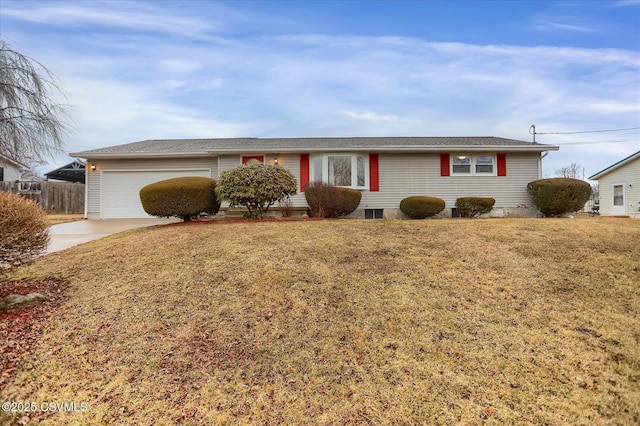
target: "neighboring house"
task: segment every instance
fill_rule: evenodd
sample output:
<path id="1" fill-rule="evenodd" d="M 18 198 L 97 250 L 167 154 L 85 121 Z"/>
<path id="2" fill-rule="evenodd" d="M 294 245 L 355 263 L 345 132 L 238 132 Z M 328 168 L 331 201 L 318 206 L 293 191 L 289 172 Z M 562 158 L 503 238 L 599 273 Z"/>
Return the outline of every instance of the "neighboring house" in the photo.
<path id="1" fill-rule="evenodd" d="M 0 182 L 7 181 L 18 181 L 22 180 L 24 173 L 29 171 L 28 167 L 5 156 L 0 153 Z"/>
<path id="2" fill-rule="evenodd" d="M 290 170 L 298 180 L 300 192 L 292 198 L 293 207 L 306 207 L 306 202 L 302 190 L 307 183 L 318 180 L 361 190 L 363 195 L 355 217 L 400 217 L 399 204 L 404 197 L 419 195 L 439 197 L 446 201 L 445 216 L 452 216 L 456 198 L 470 196 L 494 197 L 496 201 L 494 211 L 498 215 L 534 215 L 526 189 L 527 183 L 542 177 L 541 161 L 547 151 L 559 150 L 555 146 L 495 137 L 355 137 L 351 138 L 249 138 L 170 140 L 150 140 L 69 154 L 73 157 L 87 159 L 87 187 L 86 218 L 93 219 L 147 217 L 139 200 L 139 190 L 149 183 L 180 176 L 203 176 L 218 178 L 222 171 L 236 167 L 254 158 L 267 164 L 277 164 Z"/>
<path id="3" fill-rule="evenodd" d="M 74 183 L 85 183 L 85 164 L 77 160 L 58 168 L 47 173 L 45 173 L 45 177 L 49 180 L 64 181 Z"/>
<path id="4" fill-rule="evenodd" d="M 601 215 L 620 216 L 627 216 L 640 218 L 640 150 L 588 178 L 590 180 L 597 180 L 599 185 L 599 202 Z"/>

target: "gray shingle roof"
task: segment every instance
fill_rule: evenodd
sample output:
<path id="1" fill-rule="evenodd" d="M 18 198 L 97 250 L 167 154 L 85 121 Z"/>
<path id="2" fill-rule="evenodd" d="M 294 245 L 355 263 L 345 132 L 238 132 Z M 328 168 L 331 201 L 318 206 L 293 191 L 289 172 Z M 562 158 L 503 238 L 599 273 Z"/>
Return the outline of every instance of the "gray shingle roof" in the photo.
<path id="1" fill-rule="evenodd" d="M 72 157 L 92 158 L 109 157 L 133 157 L 205 155 L 231 153 L 283 153 L 333 151 L 346 151 L 417 152 L 455 150 L 473 150 L 500 149 L 506 151 L 537 151 L 558 150 L 557 146 L 541 144 L 497 137 L 324 137 L 320 138 L 236 138 L 148 140 L 86 151 L 71 153 Z"/>

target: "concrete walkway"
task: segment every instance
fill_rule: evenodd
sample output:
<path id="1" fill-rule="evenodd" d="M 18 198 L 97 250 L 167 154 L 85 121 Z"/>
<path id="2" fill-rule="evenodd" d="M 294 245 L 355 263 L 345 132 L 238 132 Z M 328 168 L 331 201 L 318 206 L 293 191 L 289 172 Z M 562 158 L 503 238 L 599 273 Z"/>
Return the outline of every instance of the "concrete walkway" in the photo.
<path id="1" fill-rule="evenodd" d="M 83 220 L 53 225 L 49 228 L 50 242 L 45 254 L 51 253 L 62 250 L 81 244 L 130 229 L 179 222 L 179 219 L 168 219 L 150 218 L 148 219 L 116 219 L 94 220 Z"/>

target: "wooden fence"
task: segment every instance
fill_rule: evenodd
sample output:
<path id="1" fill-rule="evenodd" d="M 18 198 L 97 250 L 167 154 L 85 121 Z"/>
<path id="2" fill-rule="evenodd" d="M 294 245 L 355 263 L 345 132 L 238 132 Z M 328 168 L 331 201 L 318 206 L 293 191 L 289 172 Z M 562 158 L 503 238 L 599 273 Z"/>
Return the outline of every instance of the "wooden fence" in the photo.
<path id="1" fill-rule="evenodd" d="M 46 212 L 52 214 L 80 214 L 84 213 L 85 194 L 85 185 L 76 183 L 40 181 L 42 182 L 32 182 L 12 181 L 10 182 L 0 182 L 0 191 L 15 193 L 27 198 L 32 199 L 39 203 Z"/>

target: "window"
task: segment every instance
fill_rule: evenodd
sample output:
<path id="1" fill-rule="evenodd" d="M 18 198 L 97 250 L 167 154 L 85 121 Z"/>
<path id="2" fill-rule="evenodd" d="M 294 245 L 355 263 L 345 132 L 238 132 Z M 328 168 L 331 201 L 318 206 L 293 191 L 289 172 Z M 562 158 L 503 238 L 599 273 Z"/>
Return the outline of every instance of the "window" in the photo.
<path id="1" fill-rule="evenodd" d="M 485 173 L 493 174 L 493 156 L 476 156 L 475 159 L 475 170 L 476 174 Z"/>
<path id="2" fill-rule="evenodd" d="M 351 156 L 328 156 L 328 182 L 335 186 L 352 186 L 352 179 Z"/>
<path id="3" fill-rule="evenodd" d="M 454 175 L 495 175 L 495 155 L 451 155 L 451 173 Z"/>
<path id="4" fill-rule="evenodd" d="M 316 182 L 319 181 L 323 181 L 323 176 L 322 166 L 323 158 L 322 156 L 318 156 L 313 158 L 311 166 L 313 171 L 312 177 L 312 181 Z"/>
<path id="5" fill-rule="evenodd" d="M 384 217 L 383 209 L 365 209 L 365 219 L 383 219 Z"/>
<path id="6" fill-rule="evenodd" d="M 311 167 L 311 175 L 314 181 L 320 181 L 329 183 L 335 186 L 356 188 L 357 189 L 365 189 L 368 184 L 368 159 L 367 155 L 353 154 L 325 154 L 321 155 L 313 156 L 310 163 Z"/>
<path id="7" fill-rule="evenodd" d="M 0 167 L 0 182 L 4 181 L 4 168 L 2 167 Z"/>
<path id="8" fill-rule="evenodd" d="M 471 156 L 454 156 L 452 163 L 452 173 L 457 174 L 461 174 L 465 173 L 467 174 L 471 173 Z"/>
<path id="9" fill-rule="evenodd" d="M 624 204 L 624 190 L 623 185 L 614 185 L 613 188 L 613 205 L 616 206 L 623 206 Z"/>
<path id="10" fill-rule="evenodd" d="M 365 157 L 361 156 L 356 156 L 357 166 L 357 187 L 363 187 L 366 185 L 365 180 L 365 174 L 366 176 L 365 167 Z"/>

